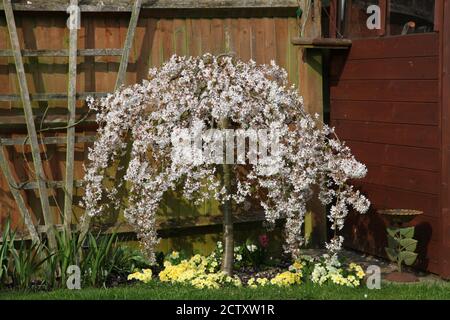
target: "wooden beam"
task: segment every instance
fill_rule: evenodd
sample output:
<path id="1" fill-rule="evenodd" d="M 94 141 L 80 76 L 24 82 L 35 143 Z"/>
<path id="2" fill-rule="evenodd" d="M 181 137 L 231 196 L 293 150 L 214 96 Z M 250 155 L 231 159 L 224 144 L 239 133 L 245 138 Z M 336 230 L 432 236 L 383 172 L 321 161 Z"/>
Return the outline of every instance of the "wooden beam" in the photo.
<path id="1" fill-rule="evenodd" d="M 124 46 L 123 53 L 120 63 L 119 69 L 115 86 L 116 90 L 124 84 L 125 80 L 128 63 L 130 51 L 133 43 L 134 37 L 135 32 L 141 8 L 142 0 L 135 0 L 130 21 Z"/>
<path id="2" fill-rule="evenodd" d="M 8 146 L 27 145 L 31 144 L 29 138 L 25 137 L 19 137 L 15 138 L 0 138 L 0 146 Z M 67 144 L 67 138 L 62 136 L 58 137 L 45 137 L 39 140 L 43 144 L 47 145 L 56 144 Z M 75 136 L 75 143 L 90 143 L 95 141 L 96 137 L 95 135 L 86 136 Z"/>
<path id="3" fill-rule="evenodd" d="M 442 23 L 440 35 L 440 55 L 441 59 L 440 66 L 441 71 L 440 76 L 441 80 L 440 85 L 441 99 L 441 126 L 442 130 L 441 139 L 441 145 L 440 149 L 442 154 L 441 161 L 441 182 L 440 199 L 441 207 L 440 226 L 442 237 L 440 244 L 439 262 L 440 266 L 440 275 L 445 278 L 450 279 L 450 188 L 450 1 L 446 0 L 443 4 L 442 8 L 443 15 L 441 18 Z"/>
<path id="4" fill-rule="evenodd" d="M 31 101 L 40 101 L 61 100 L 68 100 L 68 93 L 36 93 L 28 96 Z M 77 93 L 75 97 L 79 100 L 86 100 L 87 97 L 91 96 L 97 98 L 105 97 L 109 93 L 93 92 L 86 92 L 84 93 Z M 21 95 L 13 94 L 0 94 L 0 101 L 21 101 Z"/>
<path id="5" fill-rule="evenodd" d="M 156 226 L 159 233 L 167 231 L 167 232 L 178 231 L 183 232 L 187 229 L 207 227 L 220 227 L 223 223 L 223 218 L 220 214 L 216 216 L 212 215 L 196 215 L 198 216 L 193 216 L 188 219 L 184 219 L 157 217 Z M 265 216 L 263 212 L 252 212 L 254 213 L 238 214 L 234 215 L 234 224 L 236 225 L 250 223 L 265 222 Z M 133 227 L 126 223 L 117 223 L 103 232 L 105 234 L 113 233 L 122 234 L 135 234 L 135 231 Z M 30 240 L 30 234 L 23 234 L 16 237 L 16 240 Z M 55 225 L 56 230 L 63 230 L 63 225 Z M 44 232 L 43 228 L 38 227 L 36 232 L 40 233 Z M 276 221 L 279 223 L 286 219 L 285 217 L 281 217 Z M 2 241 L 0 237 L 0 243 Z"/>
<path id="6" fill-rule="evenodd" d="M 314 38 L 302 37 L 300 38 L 295 38 L 291 40 L 292 44 L 300 46 L 304 48 L 329 49 L 349 49 L 353 42 L 349 39 L 325 38 Z"/>
<path id="7" fill-rule="evenodd" d="M 16 184 L 10 168 L 9 163 L 5 154 L 4 150 L 2 146 L 0 146 L 0 164 L 1 168 L 6 180 L 10 187 L 10 191 L 14 198 L 18 207 L 19 212 L 21 216 L 33 242 L 40 243 L 40 238 L 33 223 L 31 216 L 25 204 L 25 202 L 19 190 L 14 187 Z"/>
<path id="8" fill-rule="evenodd" d="M 323 88 L 322 69 L 323 65 L 321 49 L 313 49 L 301 48 L 299 51 L 299 67 L 300 71 L 299 88 L 300 94 L 303 96 L 305 109 L 312 114 L 318 113 L 323 122 Z M 321 204 L 319 200 L 314 199 L 308 203 L 308 213 L 305 219 L 305 235 L 309 241 L 310 245 L 314 247 L 321 247 L 325 243 L 327 234 L 326 225 L 327 223 L 325 207 Z M 322 35 L 321 24 L 321 1 L 317 0 L 313 2 L 302 1 L 301 6 L 303 13 L 300 23 L 301 28 L 300 33 L 301 40 L 299 38 L 291 39 L 294 44 L 303 41 L 315 42 L 310 39 L 321 39 Z M 320 40 L 330 43 L 334 40 Z M 306 6 L 311 3 L 311 7 Z"/>
<path id="9" fill-rule="evenodd" d="M 25 117 L 22 115 L 0 115 L 0 129 L 8 129 L 13 128 L 18 129 L 21 127 L 25 127 L 26 125 Z M 65 130 L 67 125 L 67 116 L 55 114 L 56 115 L 48 115 L 45 119 L 44 123 L 47 128 L 51 128 L 52 131 Z M 96 123 L 95 115 L 91 115 L 87 117 L 79 115 L 77 117 L 77 121 L 80 121 L 80 125 L 95 127 Z M 40 123 L 42 118 L 38 115 L 34 115 L 35 125 Z M 40 142 L 43 139 L 39 139 Z"/>
<path id="10" fill-rule="evenodd" d="M 42 49 L 38 50 L 23 49 L 21 52 L 23 57 L 69 57 L 69 50 L 65 49 L 58 50 Z M 109 48 L 107 49 L 81 49 L 77 50 L 77 55 L 80 56 L 122 56 L 123 49 Z M 0 57 L 13 57 L 13 53 L 12 50 L 0 50 Z"/>
<path id="11" fill-rule="evenodd" d="M 22 190 L 33 190 L 38 189 L 39 185 L 36 181 L 29 181 L 31 182 L 27 182 L 20 184 L 12 184 L 12 185 L 15 189 Z M 46 187 L 50 189 L 57 189 L 66 188 L 65 181 L 46 181 Z M 83 186 L 83 184 L 82 180 L 77 180 L 79 181 L 72 181 L 72 190 L 74 186 L 75 187 L 79 188 Z"/>
<path id="12" fill-rule="evenodd" d="M 142 7 L 149 10 L 168 9 L 232 9 L 255 8 L 296 8 L 298 4 L 297 0 L 223 0 L 219 1 L 215 0 L 142 0 Z M 132 12 L 132 5 L 130 5 L 130 0 L 104 0 L 100 2 L 97 0 L 84 0 L 80 6 L 81 12 Z M 66 12 L 67 8 L 67 0 L 36 0 L 29 3 L 25 1 L 21 3 L 17 3 L 13 4 L 13 9 L 17 11 L 55 11 Z"/>
<path id="13" fill-rule="evenodd" d="M 45 175 L 43 169 L 39 146 L 33 115 L 23 62 L 21 54 L 18 36 L 13 12 L 11 4 L 11 0 L 3 0 L 3 3 L 11 45 L 12 51 L 13 51 L 20 92 L 28 130 L 30 137 L 30 142 L 33 159 L 35 173 L 38 180 L 40 201 L 45 222 L 47 229 L 47 235 L 50 249 L 56 249 L 56 241 L 53 226 L 53 218 L 49 203 L 48 192 L 45 183 Z"/>
<path id="14" fill-rule="evenodd" d="M 69 40 L 69 55 L 68 86 L 68 110 L 69 114 L 67 134 L 67 139 L 65 173 L 64 212 L 64 223 L 66 235 L 70 237 L 71 235 L 72 213 L 73 193 L 74 168 L 75 140 L 76 103 L 76 89 L 77 67 L 77 45 L 78 27 L 73 25 L 70 29 Z M 72 22 L 80 19 L 78 11 L 72 11 L 70 19 Z M 78 0 L 70 0 L 70 6 L 78 6 Z"/>

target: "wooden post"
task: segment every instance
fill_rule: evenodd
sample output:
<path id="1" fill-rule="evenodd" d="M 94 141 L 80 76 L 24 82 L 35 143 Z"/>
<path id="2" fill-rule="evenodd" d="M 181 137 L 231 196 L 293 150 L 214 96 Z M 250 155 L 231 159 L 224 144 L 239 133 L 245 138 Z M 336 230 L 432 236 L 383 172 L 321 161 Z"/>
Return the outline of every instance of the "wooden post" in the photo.
<path id="1" fill-rule="evenodd" d="M 303 96 L 305 109 L 312 114 L 318 113 L 322 121 L 323 119 L 323 104 L 322 53 L 322 49 L 306 49 L 304 48 L 299 50 L 299 67 L 300 71 L 299 88 L 300 94 Z M 305 234 L 307 238 L 312 246 L 322 246 L 326 240 L 326 210 L 319 200 L 314 200 L 309 203 L 308 208 L 309 211 L 305 218 Z M 321 25 L 321 0 L 313 1 L 301 1 L 301 8 L 303 11 L 300 21 L 300 37 L 319 38 L 322 36 Z M 311 4 L 310 8 L 307 4 Z"/>
<path id="2" fill-rule="evenodd" d="M 138 20 L 142 2 L 142 0 L 135 0 L 128 29 L 121 60 L 115 87 L 116 90 L 125 83 L 125 80 L 128 63 L 130 51 L 132 46 L 135 32 Z"/>
<path id="3" fill-rule="evenodd" d="M 71 26 L 69 40 L 69 59 L 68 82 L 68 107 L 69 115 L 67 135 L 65 179 L 64 218 L 64 226 L 67 237 L 71 236 L 72 211 L 74 180 L 74 160 L 75 138 L 75 126 L 74 126 L 76 119 L 76 88 L 77 66 L 77 26 Z M 72 10 L 70 20 L 72 22 L 78 19 L 79 12 Z M 70 0 L 70 6 L 78 6 L 78 0 Z"/>
<path id="4" fill-rule="evenodd" d="M 439 262 L 440 266 L 440 276 L 450 280 L 450 189 L 449 185 L 450 181 L 450 100 L 450 1 L 446 0 L 441 6 L 442 11 L 440 11 L 442 15 L 439 20 L 442 24 L 438 26 L 440 33 L 440 38 L 441 72 L 442 82 L 440 88 L 442 100 L 441 102 L 442 118 L 442 136 L 441 147 L 442 153 L 441 166 L 442 170 L 441 185 L 441 223 L 440 225 L 442 237 L 440 248 Z"/>
<path id="5" fill-rule="evenodd" d="M 337 14 L 338 10 L 337 5 L 337 0 L 330 0 L 329 15 L 329 20 L 330 18 L 329 25 L 329 37 L 332 38 L 336 38 L 337 35 L 339 30 L 338 31 L 337 18 Z"/>
<path id="6" fill-rule="evenodd" d="M 42 160 L 40 155 L 40 151 L 33 115 L 26 78 L 21 52 L 14 16 L 11 4 L 11 0 L 3 0 L 3 3 L 7 25 L 11 43 L 11 47 L 13 52 L 20 91 L 28 132 L 30 138 L 30 142 L 38 188 L 42 210 L 45 222 L 48 241 L 51 249 L 56 249 L 56 238 L 55 240 L 53 217 L 50 208 L 47 186 L 42 164 Z"/>
<path id="7" fill-rule="evenodd" d="M 40 243 L 40 238 L 33 223 L 31 216 L 25 204 L 25 202 L 20 192 L 17 188 L 14 178 L 12 174 L 2 145 L 0 145 L 0 165 L 4 175 L 10 187 L 10 190 L 17 204 L 19 211 L 27 229 L 33 242 Z"/>

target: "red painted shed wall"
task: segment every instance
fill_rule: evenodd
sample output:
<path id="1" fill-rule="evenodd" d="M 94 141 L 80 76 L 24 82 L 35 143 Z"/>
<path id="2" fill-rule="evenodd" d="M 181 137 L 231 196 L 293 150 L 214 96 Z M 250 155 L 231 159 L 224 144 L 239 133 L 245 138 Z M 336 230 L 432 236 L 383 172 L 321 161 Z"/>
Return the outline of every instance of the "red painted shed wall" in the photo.
<path id="1" fill-rule="evenodd" d="M 416 226 L 420 257 L 417 262 L 418 267 L 437 273 L 441 273 L 442 224 L 441 199 L 441 111 L 440 76 L 440 40 L 439 33 L 353 40 L 352 48 L 347 53 L 333 54 L 331 63 L 330 114 L 331 124 L 336 127 L 337 134 L 349 145 L 356 157 L 367 165 L 369 171 L 366 179 L 354 183 L 368 196 L 372 203 L 371 211 L 365 216 L 351 215 L 345 231 L 348 246 L 378 255 L 383 255 L 386 242 L 385 221 L 375 212 L 379 209 L 388 208 L 406 208 L 424 210 L 424 215 L 413 222 Z"/>

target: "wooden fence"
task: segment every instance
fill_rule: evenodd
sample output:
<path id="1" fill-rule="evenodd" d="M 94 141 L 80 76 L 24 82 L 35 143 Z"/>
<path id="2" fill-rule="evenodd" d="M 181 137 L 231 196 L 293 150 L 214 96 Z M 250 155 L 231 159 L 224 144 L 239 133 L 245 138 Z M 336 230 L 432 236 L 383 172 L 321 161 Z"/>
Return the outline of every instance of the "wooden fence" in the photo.
<path id="1" fill-rule="evenodd" d="M 95 131 L 94 115 L 88 115 L 84 100 L 87 96 L 94 93 L 99 96 L 114 90 L 130 23 L 130 6 L 97 7 L 86 5 L 81 6 L 81 27 L 76 33 L 76 44 L 70 45 L 71 34 L 66 25 L 68 14 L 60 11 L 65 6 L 56 1 L 52 8 L 35 5 L 34 9 L 22 2 L 13 5 L 19 45 L 22 50 L 25 78 L 29 89 L 32 114 L 39 143 L 46 142 L 39 147 L 44 176 L 47 181 L 51 218 L 57 225 L 62 224 L 67 186 L 64 182 L 66 170 L 68 119 L 73 123 L 81 121 L 75 128 L 73 179 L 75 179 L 73 197 L 74 224 L 82 212 L 78 204 L 83 192 L 78 182 L 83 176 L 82 165 L 85 161 L 89 144 Z M 217 8 L 206 11 L 200 8 L 171 9 L 167 0 L 167 7 L 149 8 L 148 1 L 144 1 L 131 46 L 125 82 L 129 84 L 137 82 L 145 78 L 150 67 L 160 65 L 174 54 L 185 55 L 198 55 L 209 52 L 215 54 L 233 51 L 243 60 L 254 59 L 258 63 L 268 63 L 273 60 L 288 70 L 290 82 L 298 85 L 299 73 L 299 49 L 291 44 L 291 38 L 298 36 L 299 28 L 296 16 L 296 1 L 275 1 L 279 4 L 271 10 L 255 4 L 256 8 L 236 8 L 229 4 L 227 8 Z M 29 141 L 24 141 L 27 136 L 26 116 L 20 94 L 18 77 L 5 15 L 0 12 L 0 132 L 3 150 L 16 185 L 10 186 L 4 175 L 0 175 L 0 226 L 5 218 L 11 217 L 15 226 L 23 227 L 17 204 L 11 193 L 12 188 L 22 196 L 34 223 L 44 228 L 45 216 L 42 209 Z M 209 223 L 209 217 L 218 215 L 218 206 L 211 202 L 200 208 L 180 200 L 175 205 L 172 200 L 161 209 L 165 216 L 179 219 L 183 217 L 186 225 Z M 71 64 L 71 71 L 76 70 L 76 76 L 71 80 L 69 70 L 70 51 L 75 47 L 77 51 L 76 62 Z M 71 94 L 68 90 L 70 80 L 77 84 L 73 88 L 75 110 L 70 119 Z"/>

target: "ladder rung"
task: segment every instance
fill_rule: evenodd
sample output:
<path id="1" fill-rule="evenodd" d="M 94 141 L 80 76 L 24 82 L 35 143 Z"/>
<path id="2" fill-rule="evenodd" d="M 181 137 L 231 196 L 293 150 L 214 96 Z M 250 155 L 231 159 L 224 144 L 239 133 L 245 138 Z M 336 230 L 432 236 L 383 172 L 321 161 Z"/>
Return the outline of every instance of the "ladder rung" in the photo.
<path id="1" fill-rule="evenodd" d="M 34 94 L 30 94 L 30 99 L 33 101 L 39 101 L 60 100 L 67 100 L 68 96 L 67 93 L 36 93 Z M 109 93 L 93 92 L 87 92 L 83 93 L 76 94 L 77 99 L 84 100 L 90 96 L 97 98 L 105 97 Z M 21 101 L 21 96 L 16 94 L 0 94 L 0 101 Z"/>
<path id="2" fill-rule="evenodd" d="M 23 145 L 25 141 L 27 143 L 25 144 L 30 144 L 30 140 L 25 137 L 20 137 L 16 138 L 0 138 L 0 145 L 7 146 Z M 64 144 L 67 142 L 67 138 L 63 136 L 59 136 L 57 137 L 47 137 L 43 138 L 44 145 L 59 144 Z M 78 143 L 90 143 L 95 141 L 96 137 L 95 135 L 90 135 L 88 136 L 76 136 L 75 138 L 75 142 Z M 39 138 L 39 143 L 43 142 Z"/>
<path id="3" fill-rule="evenodd" d="M 25 119 L 23 115 L 18 115 L 8 116 L 0 115 L 0 128 L 18 128 L 18 126 L 26 126 Z M 45 119 L 44 123 L 46 127 L 54 127 L 67 126 L 67 119 L 68 119 L 67 115 L 47 115 Z M 95 124 L 96 122 L 95 115 L 91 115 L 82 121 L 82 125 Z M 34 119 L 36 125 L 39 126 L 42 118 L 37 114 Z M 82 114 L 77 119 L 78 122 L 81 118 Z"/>
<path id="4" fill-rule="evenodd" d="M 27 182 L 22 184 L 18 184 L 14 187 L 17 189 L 30 190 L 38 189 L 38 184 L 35 180 L 31 182 Z M 48 189 L 56 189 L 63 188 L 64 184 L 64 181 L 47 181 L 46 184 Z M 81 187 L 82 185 L 82 181 L 80 180 L 78 180 L 73 182 L 75 187 Z"/>
<path id="5" fill-rule="evenodd" d="M 21 51 L 23 57 L 69 57 L 69 50 L 65 49 L 57 50 L 48 50 L 44 49 L 40 50 L 34 50 L 26 49 Z M 80 56 L 121 56 L 123 52 L 123 49 L 109 48 L 111 49 L 81 49 L 77 50 L 77 55 Z M 12 57 L 13 55 L 12 50 L 0 50 L 0 57 Z"/>
<path id="6" fill-rule="evenodd" d="M 43 225 L 37 225 L 36 228 L 38 233 L 46 233 L 48 228 L 47 226 Z M 64 225 L 60 224 L 54 224 L 53 227 L 56 231 L 63 231 L 64 227 Z"/>

